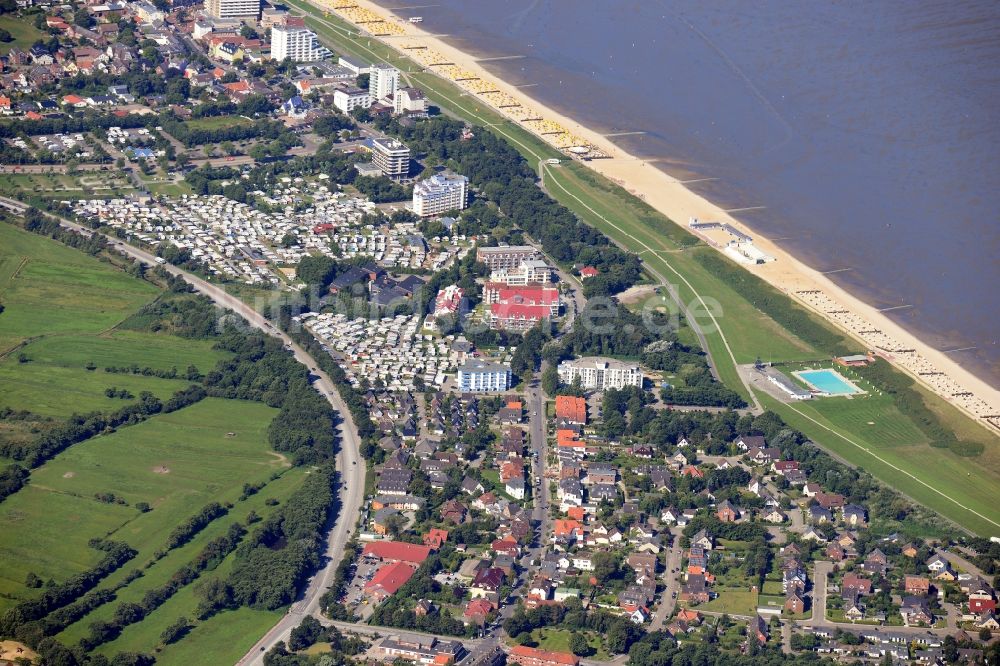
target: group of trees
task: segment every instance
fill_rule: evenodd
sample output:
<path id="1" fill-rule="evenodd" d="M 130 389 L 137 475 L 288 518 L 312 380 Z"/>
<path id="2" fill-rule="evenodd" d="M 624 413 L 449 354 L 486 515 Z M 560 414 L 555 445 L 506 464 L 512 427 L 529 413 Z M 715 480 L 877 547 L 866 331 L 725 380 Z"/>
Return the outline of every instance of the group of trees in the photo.
<path id="1" fill-rule="evenodd" d="M 48 614 L 73 602 L 92 589 L 110 574 L 136 556 L 137 552 L 125 543 L 92 539 L 89 545 L 106 553 L 100 562 L 92 568 L 71 577 L 63 583 L 46 589 L 39 597 L 24 601 L 9 609 L 0 618 L 0 635 L 18 635 L 18 629 L 29 622 L 40 620 Z"/>
<path id="2" fill-rule="evenodd" d="M 323 549 L 323 530 L 331 514 L 337 510 L 335 493 L 336 473 L 332 464 L 326 464 L 310 474 L 299 489 L 237 548 L 232 573 L 224 580 L 214 579 L 196 589 L 200 598 L 199 617 L 207 617 L 222 609 L 244 606 L 259 609 L 274 610 L 292 602 L 311 571 L 318 567 Z"/>
<path id="3" fill-rule="evenodd" d="M 538 628 L 551 627 L 594 632 L 601 635 L 604 646 L 610 654 L 627 654 L 632 645 L 642 637 L 643 633 L 640 628 L 630 621 L 628 617 L 612 615 L 602 610 L 588 611 L 583 608 L 579 599 L 572 598 L 560 605 L 544 606 L 529 610 L 520 605 L 511 617 L 504 621 L 503 628 L 513 639 L 521 644 L 531 644 L 530 632 Z"/>

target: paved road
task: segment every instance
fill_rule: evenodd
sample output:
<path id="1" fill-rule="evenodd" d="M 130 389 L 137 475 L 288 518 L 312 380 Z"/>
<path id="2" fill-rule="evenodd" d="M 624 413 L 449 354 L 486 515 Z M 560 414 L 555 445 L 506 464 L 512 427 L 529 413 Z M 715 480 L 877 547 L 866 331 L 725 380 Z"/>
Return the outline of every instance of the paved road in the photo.
<path id="1" fill-rule="evenodd" d="M 681 567 L 683 552 L 680 543 L 681 529 L 675 527 L 670 531 L 672 541 L 666 557 L 666 569 L 663 575 L 665 586 L 660 603 L 651 621 L 649 631 L 659 631 L 663 629 L 666 621 L 672 614 L 677 602 L 677 596 L 680 592 Z"/>
<path id="2" fill-rule="evenodd" d="M 329 377 L 319 369 L 313 358 L 286 334 L 270 324 L 267 319 L 234 296 L 224 290 L 172 265 L 162 265 L 169 273 L 183 278 L 197 291 L 212 299 L 216 304 L 240 314 L 254 327 L 282 340 L 292 351 L 297 361 L 309 368 L 314 379 L 313 385 L 330 403 L 340 416 L 339 436 L 340 446 L 337 462 L 341 477 L 340 498 L 341 508 L 327 539 L 326 562 L 323 568 L 313 575 L 300 599 L 290 607 L 288 613 L 237 663 L 242 664 L 263 664 L 262 654 L 280 640 L 286 640 L 289 633 L 307 615 L 320 616 L 319 599 L 332 583 L 337 566 L 343 557 L 345 545 L 349 541 L 362 505 L 365 479 L 365 465 L 361 459 L 359 435 L 350 412 Z M 149 265 L 157 265 L 155 256 L 137 247 L 125 243 L 115 238 L 107 237 L 114 247 L 124 254 Z M 60 218 L 60 225 L 89 235 L 95 233 L 90 229 Z M 5 206 L 22 205 L 15 200 L 0 198 Z"/>

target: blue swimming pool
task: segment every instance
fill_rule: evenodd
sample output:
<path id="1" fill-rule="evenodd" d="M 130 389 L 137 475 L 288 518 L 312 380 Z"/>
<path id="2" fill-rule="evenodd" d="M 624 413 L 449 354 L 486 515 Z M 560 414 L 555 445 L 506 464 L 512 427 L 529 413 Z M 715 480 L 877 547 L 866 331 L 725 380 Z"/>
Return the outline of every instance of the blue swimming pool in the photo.
<path id="1" fill-rule="evenodd" d="M 815 389 L 830 395 L 848 395 L 862 393 L 862 390 L 834 370 L 830 369 L 800 371 L 794 374 Z"/>

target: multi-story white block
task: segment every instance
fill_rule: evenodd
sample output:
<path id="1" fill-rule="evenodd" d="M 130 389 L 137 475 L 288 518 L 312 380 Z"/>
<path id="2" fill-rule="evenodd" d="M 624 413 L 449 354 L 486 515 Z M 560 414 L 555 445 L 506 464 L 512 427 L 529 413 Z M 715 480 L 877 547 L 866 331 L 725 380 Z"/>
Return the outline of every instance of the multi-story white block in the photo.
<path id="1" fill-rule="evenodd" d="M 461 392 L 501 392 L 509 389 L 511 382 L 511 371 L 509 366 L 503 364 L 487 362 L 479 359 L 471 359 L 458 368 L 458 384 Z"/>
<path id="2" fill-rule="evenodd" d="M 205 10 L 208 15 L 214 18 L 221 19 L 230 19 L 251 18 L 256 20 L 261 10 L 261 0 L 205 0 Z"/>
<path id="3" fill-rule="evenodd" d="M 393 97 L 394 114 L 426 114 L 427 108 L 427 99 L 423 91 L 415 88 L 403 87 L 397 89 Z"/>
<path id="4" fill-rule="evenodd" d="M 331 52 L 325 47 L 320 44 L 316 34 L 305 27 L 304 19 L 300 17 L 286 17 L 283 25 L 277 25 L 272 28 L 271 35 L 271 58 L 280 61 L 287 59 L 306 62 L 322 60 L 330 56 Z"/>
<path id="5" fill-rule="evenodd" d="M 377 167 L 388 177 L 394 179 L 404 178 L 408 175 L 410 163 L 410 149 L 404 144 L 396 140 L 376 138 L 372 142 L 373 164 Z"/>
<path id="6" fill-rule="evenodd" d="M 464 176 L 452 174 L 438 173 L 416 184 L 413 191 L 413 208 L 415 213 L 422 217 L 439 215 L 452 210 L 461 210 L 466 207 L 468 188 L 468 179 Z"/>
<path id="7" fill-rule="evenodd" d="M 545 284 L 551 282 L 555 270 L 542 259 L 530 259 L 524 261 L 516 268 L 508 270 L 502 270 L 494 271 L 490 277 L 490 281 L 505 284 L 511 286 L 521 286 L 538 283 Z"/>
<path id="8" fill-rule="evenodd" d="M 603 357 L 585 357 L 583 358 L 561 362 L 557 369 L 560 381 L 566 384 L 572 384 L 579 376 L 582 388 L 589 390 L 621 389 L 630 386 L 642 387 L 642 374 L 638 364 L 627 363 Z"/>
<path id="9" fill-rule="evenodd" d="M 398 87 L 399 75 L 399 70 L 387 64 L 378 64 L 372 66 L 369 73 L 370 77 L 369 82 L 369 91 L 372 97 L 375 101 L 379 101 L 389 97 L 394 96 Z"/>
<path id="10" fill-rule="evenodd" d="M 340 86 L 334 89 L 333 94 L 334 107 L 345 113 L 349 113 L 357 108 L 368 108 L 372 105 L 372 100 L 368 91 L 354 86 Z"/>

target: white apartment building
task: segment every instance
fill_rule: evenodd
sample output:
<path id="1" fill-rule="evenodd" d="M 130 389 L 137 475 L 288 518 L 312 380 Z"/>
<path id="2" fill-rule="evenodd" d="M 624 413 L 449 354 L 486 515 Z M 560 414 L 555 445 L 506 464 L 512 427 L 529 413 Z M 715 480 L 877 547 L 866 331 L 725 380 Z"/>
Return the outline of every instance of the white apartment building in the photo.
<path id="1" fill-rule="evenodd" d="M 368 108 L 372 105 L 372 100 L 368 91 L 354 86 L 339 86 L 333 90 L 333 96 L 334 106 L 341 111 L 345 113 L 349 113 L 357 108 Z"/>
<path id="2" fill-rule="evenodd" d="M 261 0 L 205 0 L 204 6 L 206 13 L 213 18 L 222 19 L 230 19 L 251 18 L 256 20 L 261 10 Z"/>
<path id="3" fill-rule="evenodd" d="M 509 366 L 501 364 L 488 362 L 478 359 L 471 359 L 458 368 L 458 386 L 462 392 L 500 392 L 508 390 L 511 384 L 511 371 Z"/>
<path id="4" fill-rule="evenodd" d="M 272 28 L 271 37 L 271 57 L 275 60 L 282 61 L 287 58 L 293 61 L 308 62 L 322 60 L 329 57 L 331 53 L 327 48 L 321 45 L 316 34 L 304 26 L 304 19 L 287 18 L 285 25 L 277 25 Z"/>
<path id="5" fill-rule="evenodd" d="M 515 246 L 501 245 L 494 247 L 477 247 L 477 261 L 486 264 L 491 271 L 495 271 L 515 269 L 523 262 L 527 260 L 540 258 L 540 253 L 532 246 Z"/>
<path id="6" fill-rule="evenodd" d="M 398 86 L 399 78 L 399 70 L 387 64 L 378 64 L 372 66 L 370 70 L 369 91 L 372 97 L 375 101 L 379 101 L 391 96 L 395 95 Z"/>
<path id="7" fill-rule="evenodd" d="M 466 206 L 468 191 L 468 178 L 460 175 L 440 173 L 418 183 L 414 186 L 413 195 L 413 209 L 416 214 L 422 217 L 439 215 L 452 210 L 463 210 Z"/>
<path id="8" fill-rule="evenodd" d="M 551 282 L 555 270 L 542 259 L 530 259 L 524 261 L 517 267 L 513 269 L 502 269 L 493 272 L 490 277 L 490 282 L 502 283 L 511 286 L 523 286 L 538 283 L 545 284 Z"/>
<path id="9" fill-rule="evenodd" d="M 415 88 L 405 87 L 397 89 L 393 97 L 394 114 L 425 114 L 427 110 L 427 99 L 423 91 Z"/>
<path id="10" fill-rule="evenodd" d="M 408 175 L 410 163 L 410 149 L 404 144 L 394 139 L 383 139 L 377 138 L 372 140 L 372 163 L 381 170 L 383 174 L 392 179 L 401 179 Z"/>
<path id="11" fill-rule="evenodd" d="M 582 388 L 589 390 L 621 389 L 630 386 L 642 387 L 642 374 L 638 364 L 627 363 L 608 358 L 598 357 L 583 357 L 583 358 L 561 362 L 557 369 L 560 381 L 565 384 L 572 384 L 579 376 Z"/>

